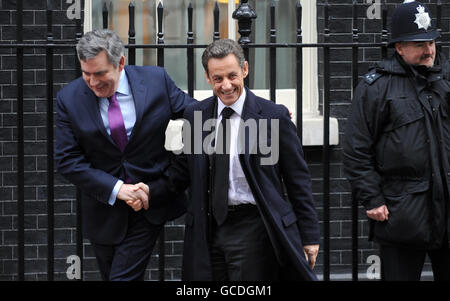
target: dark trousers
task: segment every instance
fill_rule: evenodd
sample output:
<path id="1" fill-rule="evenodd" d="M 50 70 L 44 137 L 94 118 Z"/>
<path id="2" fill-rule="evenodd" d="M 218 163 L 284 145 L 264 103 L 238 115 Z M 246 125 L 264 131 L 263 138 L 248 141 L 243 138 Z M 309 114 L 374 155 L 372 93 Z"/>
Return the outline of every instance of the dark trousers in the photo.
<path id="1" fill-rule="evenodd" d="M 117 245 L 108 245 L 92 244 L 94 249 L 102 279 L 105 281 L 122 281 L 143 280 L 146 267 L 148 263 L 156 241 L 163 226 L 150 224 L 140 211 L 135 212 L 131 209 L 129 213 L 127 234 L 123 241 Z"/>
<path id="2" fill-rule="evenodd" d="M 277 261 L 268 235 L 256 206 L 246 205 L 237 210 L 229 211 L 227 218 L 223 224 L 213 230 L 213 236 L 211 244 L 211 257 L 213 272 L 213 280 L 220 281 L 246 281 L 269 280 L 277 280 L 279 277 L 279 266 Z"/>
<path id="3" fill-rule="evenodd" d="M 434 280 L 439 281 L 450 281 L 450 250 L 447 244 L 442 249 L 432 250 L 417 250 L 405 248 L 400 248 L 380 245 L 380 251 L 382 267 L 382 279 L 388 281 L 419 281 L 427 253 L 431 260 Z"/>

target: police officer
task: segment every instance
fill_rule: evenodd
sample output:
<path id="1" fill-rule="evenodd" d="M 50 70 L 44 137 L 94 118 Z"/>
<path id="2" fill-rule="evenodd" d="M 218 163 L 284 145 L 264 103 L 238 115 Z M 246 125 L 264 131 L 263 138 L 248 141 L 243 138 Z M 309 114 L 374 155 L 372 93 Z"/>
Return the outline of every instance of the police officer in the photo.
<path id="1" fill-rule="evenodd" d="M 436 50 L 435 40 L 441 35 L 433 26 L 429 10 L 422 3 L 415 1 L 406 1 L 393 12 L 390 46 L 395 48 L 394 56 L 380 62 L 366 74 L 355 90 L 351 113 L 348 118 L 344 142 L 344 167 L 350 181 L 354 197 L 364 206 L 370 221 L 370 238 L 379 243 L 382 263 L 383 280 L 420 280 L 426 254 L 431 258 L 434 280 L 450 280 L 449 218 L 450 148 L 450 115 L 448 101 L 450 96 L 449 73 L 450 68 L 446 58 Z"/>

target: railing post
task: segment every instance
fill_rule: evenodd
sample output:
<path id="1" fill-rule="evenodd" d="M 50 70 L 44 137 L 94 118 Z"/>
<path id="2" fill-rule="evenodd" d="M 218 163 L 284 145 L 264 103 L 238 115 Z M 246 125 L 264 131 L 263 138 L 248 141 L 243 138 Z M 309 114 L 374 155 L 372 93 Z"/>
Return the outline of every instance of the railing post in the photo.
<path id="1" fill-rule="evenodd" d="M 442 30 L 441 28 L 442 22 L 441 24 L 442 18 L 442 5 L 441 0 L 438 0 L 436 6 L 436 12 L 437 10 L 436 18 L 437 16 L 436 22 L 436 26 L 437 30 L 441 35 Z M 439 41 L 437 44 L 437 51 L 440 52 L 441 50 L 441 44 Z"/>
<path id="2" fill-rule="evenodd" d="M 108 27 L 108 9 L 106 3 L 106 2 L 103 3 L 102 14 L 102 19 L 103 29 L 107 29 Z"/>
<path id="3" fill-rule="evenodd" d="M 329 215 L 330 211 L 329 204 L 329 186 L 330 176 L 329 169 L 330 165 L 329 154 L 329 103 L 330 81 L 330 55 L 329 57 L 330 50 L 329 46 L 324 46 L 324 81 L 323 114 L 324 121 L 323 136 L 323 212 L 324 234 L 324 268 L 323 273 L 325 282 L 330 280 L 330 232 Z M 324 8 L 324 42 L 327 43 L 330 35 L 329 24 L 329 7 L 328 0 L 326 0 Z"/>
<path id="4" fill-rule="evenodd" d="M 81 277 L 77 280 L 81 281 L 83 278 L 83 243 L 82 224 L 82 220 L 81 191 L 77 186 L 76 191 L 76 249 L 77 255 L 80 259 L 80 273 Z M 80 19 L 75 19 L 76 32 L 75 39 L 76 45 L 82 37 L 81 17 Z M 77 52 L 75 48 L 75 64 L 76 76 L 79 77 L 81 76 L 81 67 L 79 62 Z"/>
<path id="5" fill-rule="evenodd" d="M 188 94 L 192 97 L 193 97 L 194 89 L 194 49 L 192 48 L 187 48 L 187 70 Z M 193 8 L 192 3 L 189 3 L 188 10 L 188 32 L 187 43 L 188 45 L 192 45 L 194 41 L 193 24 Z"/>
<path id="6" fill-rule="evenodd" d="M 24 128 L 23 117 L 24 113 L 23 98 L 23 62 L 24 52 L 23 47 L 17 47 L 16 51 L 17 79 L 17 157 L 17 192 L 18 214 L 18 281 L 24 281 L 24 226 Z M 17 32 L 16 30 L 17 38 L 17 44 L 21 44 L 23 41 L 23 0 L 17 0 L 16 12 Z"/>
<path id="7" fill-rule="evenodd" d="M 53 49 L 51 46 L 46 48 L 46 64 L 47 98 L 47 176 L 47 253 L 47 281 L 53 281 L 54 277 L 54 176 L 53 135 L 53 128 L 54 124 L 53 119 Z M 53 43 L 52 26 L 52 7 L 51 0 L 47 0 L 47 9 L 46 13 L 47 17 L 47 44 L 52 45 Z"/>
<path id="8" fill-rule="evenodd" d="M 303 121 L 303 93 L 302 95 L 303 87 L 303 48 L 300 46 L 296 46 L 296 64 L 297 74 L 296 105 L 297 106 L 296 111 L 297 117 L 296 115 L 297 134 L 301 141 L 303 141 L 302 137 Z M 302 6 L 300 0 L 299 0 L 297 4 L 297 12 L 296 10 L 297 18 L 297 44 L 302 44 Z"/>
<path id="9" fill-rule="evenodd" d="M 216 0 L 213 12 L 214 20 L 214 26 L 213 41 L 219 40 L 220 39 L 219 24 L 219 17 L 220 13 L 218 3 Z"/>
<path id="10" fill-rule="evenodd" d="M 133 0 L 129 5 L 129 29 L 128 33 L 129 37 L 128 42 L 129 42 L 128 55 L 128 64 L 131 65 L 135 65 L 136 63 L 136 48 L 134 47 L 135 43 L 135 5 Z"/>
<path id="11" fill-rule="evenodd" d="M 252 21 L 252 19 L 256 19 L 257 15 L 253 8 L 248 4 L 248 0 L 242 0 L 238 8 L 234 11 L 232 15 L 233 19 L 238 19 L 238 31 L 240 35 L 238 42 L 243 46 L 252 42 L 250 38 Z M 243 47 L 244 52 L 247 62 L 249 59 L 249 51 L 248 47 Z M 245 79 L 245 85 L 249 87 L 250 77 L 249 74 Z"/>
<path id="12" fill-rule="evenodd" d="M 355 198 L 352 198 L 352 280 L 357 282 L 358 278 L 358 204 Z M 355 45 L 352 49 L 352 95 L 358 83 L 358 55 L 359 47 Z M 356 0 L 353 0 L 352 10 L 353 20 L 352 39 L 354 44 L 358 43 L 359 38 L 358 33 L 358 21 L 357 17 L 358 9 Z"/>
<path id="13" fill-rule="evenodd" d="M 163 227 L 160 234 L 159 241 L 159 281 L 165 281 L 165 227 Z M 160 1 L 157 9 L 158 29 L 158 42 L 157 40 L 158 45 L 164 44 L 163 21 L 163 13 L 164 9 L 162 4 Z M 164 48 L 161 47 L 157 49 L 157 65 L 164 68 Z"/>
<path id="14" fill-rule="evenodd" d="M 270 100 L 274 102 L 276 102 L 276 75 L 277 71 L 276 56 L 276 47 L 272 46 L 271 46 L 269 51 L 270 55 L 270 66 L 269 70 L 270 76 Z M 276 41 L 275 17 L 275 3 L 273 0 L 270 7 L 270 43 L 275 45 Z"/>
<path id="15" fill-rule="evenodd" d="M 381 51 L 382 59 L 388 58 L 387 57 L 387 51 L 388 39 L 387 20 L 387 7 L 386 3 L 384 3 L 382 9 L 382 26 L 381 41 L 383 44 Z"/>

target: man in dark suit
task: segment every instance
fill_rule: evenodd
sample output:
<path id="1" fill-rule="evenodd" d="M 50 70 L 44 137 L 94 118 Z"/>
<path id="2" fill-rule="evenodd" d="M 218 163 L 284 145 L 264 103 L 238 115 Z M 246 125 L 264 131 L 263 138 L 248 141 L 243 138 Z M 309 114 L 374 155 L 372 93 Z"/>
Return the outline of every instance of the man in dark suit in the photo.
<path id="1" fill-rule="evenodd" d="M 171 159 L 164 147 L 166 128 L 170 119 L 181 118 L 184 110 L 194 100 L 177 88 L 164 69 L 157 67 L 125 66 L 124 46 L 119 37 L 111 30 L 95 30 L 85 34 L 76 46 L 83 76 L 71 82 L 57 94 L 56 138 L 55 153 L 58 171 L 81 190 L 83 231 L 92 243 L 103 280 L 142 280 L 156 240 L 165 222 L 179 216 L 185 212 L 185 198 L 183 193 L 159 195 L 155 192 L 151 198 L 156 202 L 160 197 L 167 201 L 161 205 L 149 207 L 147 183 L 163 178 Z"/>
<path id="2" fill-rule="evenodd" d="M 183 261 L 183 280 L 316 280 L 313 269 L 319 247 L 319 227 L 311 191 L 311 179 L 303 154 L 301 143 L 296 133 L 296 129 L 290 118 L 287 108 L 256 96 L 243 84 L 248 72 L 248 66 L 241 47 L 233 40 L 218 40 L 208 46 L 203 55 L 202 59 L 207 81 L 213 86 L 214 96 L 189 106 L 184 112 L 185 124 L 183 131 L 184 153 L 169 169 L 169 178 L 165 184 L 162 178 L 157 185 L 152 185 L 151 191 L 181 191 L 190 184 L 190 201 L 187 209 Z"/>

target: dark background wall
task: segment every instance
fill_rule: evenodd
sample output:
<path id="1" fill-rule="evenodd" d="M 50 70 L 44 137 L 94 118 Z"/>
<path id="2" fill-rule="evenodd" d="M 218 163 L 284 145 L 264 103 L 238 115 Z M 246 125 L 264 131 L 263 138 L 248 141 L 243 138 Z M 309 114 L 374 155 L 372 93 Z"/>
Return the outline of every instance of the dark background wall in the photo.
<path id="1" fill-rule="evenodd" d="M 25 280 L 46 280 L 47 238 L 46 145 L 47 136 L 46 121 L 46 94 L 45 49 L 25 49 L 24 66 L 25 184 Z M 17 280 L 17 193 L 16 184 L 17 144 L 16 113 L 17 109 L 16 66 L 15 49 L 0 48 L 0 251 L 0 280 Z M 343 172 L 341 145 L 331 147 L 330 220 L 331 232 L 330 253 L 332 279 L 351 279 L 351 198 L 350 189 Z M 55 173 L 55 280 L 65 280 L 69 264 L 65 262 L 68 256 L 76 254 L 76 217 L 75 188 Z M 351 49 L 331 49 L 331 116 L 339 120 L 340 142 L 345 128 L 345 122 L 351 98 Z M 180 271 L 184 220 L 181 218 L 166 225 L 165 248 L 166 280 L 180 280 Z M 24 43 L 43 43 L 46 39 L 46 0 L 24 0 Z M 331 34 L 328 42 L 352 42 L 352 0 L 330 0 L 330 24 Z M 54 70 L 54 93 L 76 77 L 74 49 L 57 49 L 53 58 Z M 66 14 L 69 4 L 64 0 L 53 0 L 53 37 L 55 41 L 73 43 L 76 32 L 74 20 L 69 20 Z M 322 147 L 305 147 L 305 155 L 312 173 L 314 196 L 320 218 L 323 218 L 323 186 Z M 0 40 L 2 44 L 16 42 L 16 0 L 0 0 Z M 359 0 L 358 26 L 360 42 L 380 42 L 381 20 L 367 18 L 366 12 L 369 6 L 366 0 Z M 364 211 L 360 207 L 359 236 L 359 258 L 361 278 L 365 277 L 368 256 L 378 254 L 376 246 L 366 240 L 368 229 Z M 86 240 L 84 245 L 83 280 L 100 280 L 93 252 Z M 381 58 L 380 49 L 367 47 L 359 49 L 359 74 L 364 75 L 369 66 Z M 443 40 L 449 41 L 450 1 L 444 0 L 442 29 L 444 33 Z M 157 244 L 146 275 L 147 280 L 158 280 Z M 323 0 L 318 0 L 318 32 L 323 33 Z M 321 276 L 323 259 L 321 250 L 316 271 Z M 389 17 L 394 6 L 403 1 L 388 1 Z M 427 3 L 435 16 L 435 1 L 422 1 Z M 323 69 L 323 61 L 319 62 L 319 70 Z M 449 49 L 444 47 L 444 52 L 448 57 Z M 319 41 L 323 41 L 323 35 L 319 33 Z M 321 81 L 324 74 L 320 71 Z"/>

